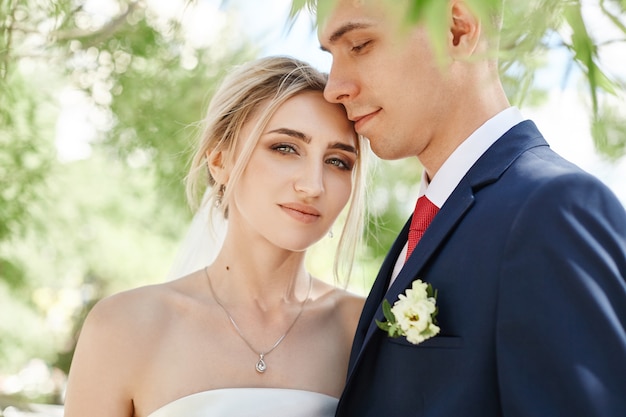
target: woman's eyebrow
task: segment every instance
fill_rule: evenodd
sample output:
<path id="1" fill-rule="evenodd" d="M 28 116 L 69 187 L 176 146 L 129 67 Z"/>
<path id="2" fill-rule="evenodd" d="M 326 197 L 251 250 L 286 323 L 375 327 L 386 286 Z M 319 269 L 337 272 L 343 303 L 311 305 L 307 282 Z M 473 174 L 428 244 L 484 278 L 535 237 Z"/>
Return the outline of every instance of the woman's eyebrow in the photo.
<path id="1" fill-rule="evenodd" d="M 337 142 L 328 147 L 331 149 L 338 149 L 357 154 L 357 151 L 355 147 L 342 142 Z"/>
<path id="2" fill-rule="evenodd" d="M 267 132 L 268 134 L 272 133 L 276 133 L 296 138 L 301 140 L 308 144 L 309 143 L 311 142 L 311 137 L 308 136 L 302 132 L 287 128 L 278 128 Z"/>

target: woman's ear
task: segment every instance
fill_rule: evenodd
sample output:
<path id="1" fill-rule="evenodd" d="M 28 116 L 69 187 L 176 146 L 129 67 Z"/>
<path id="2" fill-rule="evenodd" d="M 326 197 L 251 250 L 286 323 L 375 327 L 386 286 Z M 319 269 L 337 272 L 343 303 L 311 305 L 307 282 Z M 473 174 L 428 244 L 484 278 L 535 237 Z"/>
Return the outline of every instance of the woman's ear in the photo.
<path id="1" fill-rule="evenodd" d="M 468 58 L 474 53 L 479 43 L 481 35 L 481 22 L 479 18 L 464 0 L 450 0 L 450 42 L 449 47 L 453 58 Z"/>
<path id="2" fill-rule="evenodd" d="M 212 151 L 207 151 L 206 155 L 207 165 L 210 173 L 215 182 L 219 184 L 225 184 L 228 182 L 230 171 L 227 166 L 227 152 L 225 151 L 215 149 Z"/>

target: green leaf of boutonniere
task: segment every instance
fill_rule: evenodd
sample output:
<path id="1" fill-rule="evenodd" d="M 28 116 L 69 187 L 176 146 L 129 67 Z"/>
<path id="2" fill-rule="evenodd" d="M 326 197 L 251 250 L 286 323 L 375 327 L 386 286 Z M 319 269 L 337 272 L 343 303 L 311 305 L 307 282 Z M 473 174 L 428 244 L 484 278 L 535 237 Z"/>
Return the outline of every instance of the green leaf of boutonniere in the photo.
<path id="1" fill-rule="evenodd" d="M 386 321 L 382 322 L 376 319 L 376 323 L 379 328 L 387 332 L 390 337 L 395 338 L 399 337 L 403 335 L 403 333 L 398 324 L 395 316 L 392 310 L 390 303 L 385 299 L 382 304 L 383 313 Z"/>

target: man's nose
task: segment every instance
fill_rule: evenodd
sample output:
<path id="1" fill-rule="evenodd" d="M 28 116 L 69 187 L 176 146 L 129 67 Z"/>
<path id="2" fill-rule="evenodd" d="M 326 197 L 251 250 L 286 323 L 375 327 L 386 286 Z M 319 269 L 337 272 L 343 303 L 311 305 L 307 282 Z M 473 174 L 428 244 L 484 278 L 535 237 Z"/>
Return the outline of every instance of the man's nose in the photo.
<path id="1" fill-rule="evenodd" d="M 340 64 L 333 62 L 324 91 L 324 97 L 328 102 L 345 104 L 355 97 L 358 91 L 357 84 L 354 78 L 348 72 L 344 70 Z"/>

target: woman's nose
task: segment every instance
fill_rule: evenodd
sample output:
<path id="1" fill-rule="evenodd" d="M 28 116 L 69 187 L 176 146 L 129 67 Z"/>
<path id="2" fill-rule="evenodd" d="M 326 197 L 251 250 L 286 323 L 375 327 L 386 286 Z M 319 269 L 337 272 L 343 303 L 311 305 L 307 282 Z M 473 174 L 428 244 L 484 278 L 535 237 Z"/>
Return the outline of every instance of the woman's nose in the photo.
<path id="1" fill-rule="evenodd" d="M 316 197 L 323 193 L 324 189 L 324 180 L 323 182 L 324 168 L 323 163 L 310 161 L 303 169 L 296 178 L 294 186 L 295 190 L 308 196 L 312 197 Z"/>

